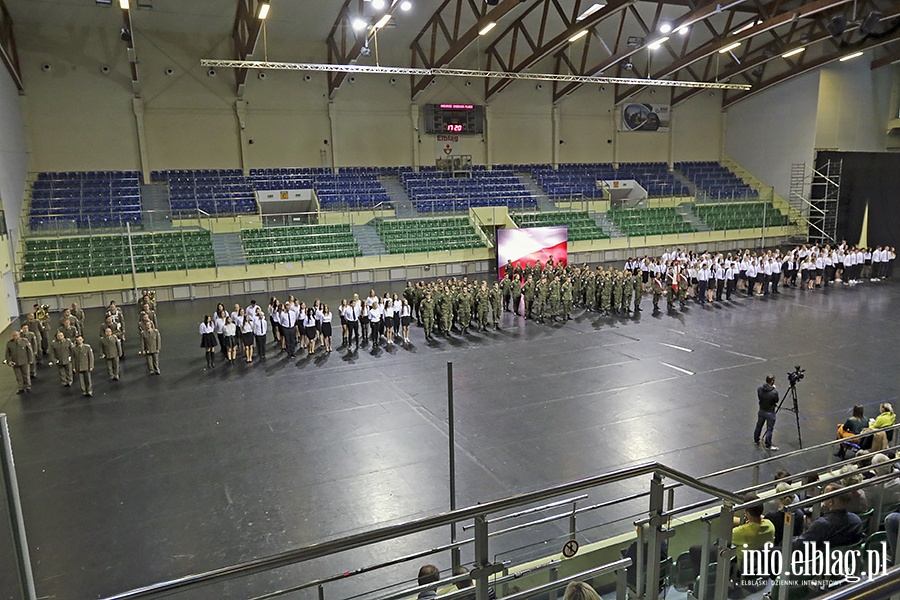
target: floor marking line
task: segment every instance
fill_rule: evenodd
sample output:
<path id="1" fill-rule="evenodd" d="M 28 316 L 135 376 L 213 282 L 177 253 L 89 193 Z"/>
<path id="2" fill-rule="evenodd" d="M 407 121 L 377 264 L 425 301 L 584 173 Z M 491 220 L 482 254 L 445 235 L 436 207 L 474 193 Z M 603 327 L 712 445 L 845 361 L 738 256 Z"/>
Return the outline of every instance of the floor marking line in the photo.
<path id="1" fill-rule="evenodd" d="M 713 346 L 719 348 L 721 348 L 721 345 L 711 342 L 705 340 L 697 339 L 697 341 Z"/>
<path id="2" fill-rule="evenodd" d="M 663 342 L 658 342 L 662 345 L 675 349 L 686 352 L 693 352 L 693 350 L 691 349 Z"/>
<path id="3" fill-rule="evenodd" d="M 686 374 L 689 375 L 694 375 L 695 373 L 686 369 L 685 369 L 660 361 L 660 364 L 671 368 Z"/>
<path id="4" fill-rule="evenodd" d="M 765 359 L 757 356 L 740 353 L 735 351 L 727 350 L 725 351 L 727 352 L 736 355 L 756 360 L 765 362 L 767 360 Z"/>

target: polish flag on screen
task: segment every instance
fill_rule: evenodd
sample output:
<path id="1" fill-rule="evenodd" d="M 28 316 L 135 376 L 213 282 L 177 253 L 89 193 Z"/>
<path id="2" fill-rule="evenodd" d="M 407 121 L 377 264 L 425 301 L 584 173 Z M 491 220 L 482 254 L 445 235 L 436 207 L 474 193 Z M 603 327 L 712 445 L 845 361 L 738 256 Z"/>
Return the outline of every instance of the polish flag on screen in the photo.
<path id="1" fill-rule="evenodd" d="M 554 264 L 561 262 L 567 265 L 567 254 L 568 228 L 564 226 L 510 229 L 501 229 L 497 231 L 498 270 L 500 279 L 505 276 L 507 262 L 512 261 L 513 265 L 520 264 L 524 268 L 529 263 L 535 264 L 538 260 L 545 265 L 552 256 Z"/>

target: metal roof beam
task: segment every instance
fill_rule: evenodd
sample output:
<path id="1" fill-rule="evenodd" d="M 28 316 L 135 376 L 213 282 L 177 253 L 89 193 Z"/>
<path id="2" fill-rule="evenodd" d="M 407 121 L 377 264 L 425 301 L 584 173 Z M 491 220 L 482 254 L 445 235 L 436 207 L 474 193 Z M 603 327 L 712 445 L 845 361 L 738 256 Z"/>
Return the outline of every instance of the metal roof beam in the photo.
<path id="1" fill-rule="evenodd" d="M 21 71 L 15 38 L 12 18 L 3 0 L 0 0 L 0 56 L 19 92 L 24 94 L 24 86 L 21 75 Z"/>
<path id="2" fill-rule="evenodd" d="M 238 0 L 232 35 L 233 39 L 234 55 L 236 60 L 247 60 L 253 57 L 264 22 L 262 19 L 257 18 L 260 5 L 263 0 Z M 237 97 L 242 97 L 249 69 L 237 69 L 235 72 Z"/>

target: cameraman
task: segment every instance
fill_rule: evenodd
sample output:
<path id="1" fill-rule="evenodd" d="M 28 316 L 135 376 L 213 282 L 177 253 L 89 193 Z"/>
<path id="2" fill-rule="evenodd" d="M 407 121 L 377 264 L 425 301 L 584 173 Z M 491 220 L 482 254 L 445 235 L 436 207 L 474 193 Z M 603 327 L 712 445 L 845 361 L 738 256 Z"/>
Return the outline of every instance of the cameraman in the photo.
<path id="1" fill-rule="evenodd" d="M 759 445 L 763 424 L 767 426 L 764 439 L 766 449 L 772 451 L 777 451 L 779 447 L 772 445 L 772 437 L 774 429 L 776 417 L 776 409 L 779 399 L 779 394 L 775 387 L 775 376 L 770 374 L 766 376 L 765 383 L 758 388 L 757 392 L 759 405 L 758 418 L 754 434 L 754 444 Z"/>

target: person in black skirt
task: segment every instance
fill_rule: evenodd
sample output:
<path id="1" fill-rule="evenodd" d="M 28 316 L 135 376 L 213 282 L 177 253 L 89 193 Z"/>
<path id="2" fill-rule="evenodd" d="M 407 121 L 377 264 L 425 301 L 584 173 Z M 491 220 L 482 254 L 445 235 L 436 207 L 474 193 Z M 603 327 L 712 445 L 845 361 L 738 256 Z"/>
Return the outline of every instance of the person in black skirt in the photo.
<path id="1" fill-rule="evenodd" d="M 223 327 L 223 344 L 226 348 L 226 352 L 227 358 L 230 364 L 234 364 L 237 350 L 237 326 L 229 314 L 225 319 L 225 323 Z"/>
<path id="2" fill-rule="evenodd" d="M 317 335 L 315 312 L 315 308 L 311 307 L 307 309 L 303 322 L 303 325 L 306 337 L 308 341 L 308 355 L 311 356 L 315 353 L 315 346 Z"/>
<path id="3" fill-rule="evenodd" d="M 220 303 L 217 308 L 215 317 L 212 319 L 215 326 L 215 332 L 217 335 L 220 346 L 226 359 L 228 358 L 228 349 L 225 343 L 224 326 L 228 317 L 227 313 L 223 305 Z"/>
<path id="4" fill-rule="evenodd" d="M 253 360 L 254 343 L 255 339 L 253 329 L 253 324 L 256 317 L 245 312 L 241 328 L 241 336 L 245 354 L 245 362 L 250 364 Z"/>
<path id="5" fill-rule="evenodd" d="M 199 332 L 201 335 L 201 347 L 205 348 L 206 359 L 208 368 L 214 368 L 214 361 L 215 349 L 217 344 L 215 330 L 215 324 L 210 316 L 206 315 L 200 325 Z"/>
<path id="6" fill-rule="evenodd" d="M 332 329 L 333 328 L 332 324 L 333 316 L 327 304 L 325 304 L 322 309 L 321 322 L 321 331 L 325 352 L 330 354 L 332 351 L 332 338 L 333 334 Z"/>
<path id="7" fill-rule="evenodd" d="M 409 337 L 409 333 L 411 321 L 411 308 L 406 298 L 403 298 L 400 314 L 400 318 L 402 330 L 402 336 L 403 342 L 407 344 L 410 343 Z"/>
<path id="8" fill-rule="evenodd" d="M 393 312 L 392 317 L 392 324 L 394 332 L 394 337 L 400 336 L 401 320 L 401 309 L 402 305 L 399 297 L 397 293 L 393 294 L 392 303 Z"/>

